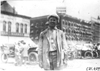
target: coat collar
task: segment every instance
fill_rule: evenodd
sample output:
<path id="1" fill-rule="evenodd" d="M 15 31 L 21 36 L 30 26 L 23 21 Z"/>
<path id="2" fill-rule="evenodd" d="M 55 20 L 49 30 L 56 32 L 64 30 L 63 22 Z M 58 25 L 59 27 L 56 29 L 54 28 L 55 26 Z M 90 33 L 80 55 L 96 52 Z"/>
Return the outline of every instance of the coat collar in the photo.
<path id="1" fill-rule="evenodd" d="M 49 27 L 43 31 L 43 35 L 46 35 L 50 29 Z M 56 26 L 55 29 L 56 30 L 58 30 Z"/>
<path id="2" fill-rule="evenodd" d="M 57 30 L 57 27 L 54 27 L 54 30 Z M 49 27 L 46 29 L 50 30 L 50 27 Z"/>

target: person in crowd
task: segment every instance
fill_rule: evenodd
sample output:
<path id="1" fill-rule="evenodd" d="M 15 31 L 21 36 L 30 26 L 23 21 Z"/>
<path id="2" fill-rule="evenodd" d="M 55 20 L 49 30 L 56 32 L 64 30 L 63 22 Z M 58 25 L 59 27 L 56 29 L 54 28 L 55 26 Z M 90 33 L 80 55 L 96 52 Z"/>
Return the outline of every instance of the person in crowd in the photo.
<path id="1" fill-rule="evenodd" d="M 99 44 L 97 43 L 98 44 L 93 44 L 93 48 L 96 52 L 98 49 Z"/>
<path id="2" fill-rule="evenodd" d="M 98 50 L 100 50 L 100 43 L 98 43 Z"/>
<path id="3" fill-rule="evenodd" d="M 22 65 L 22 53 L 23 49 L 21 45 L 22 44 L 18 42 L 15 46 L 15 58 L 16 64 L 14 65 Z"/>
<path id="4" fill-rule="evenodd" d="M 57 28 L 57 24 L 59 23 L 59 17 L 55 15 L 51 15 L 47 17 L 48 22 L 47 20 L 46 24 L 48 24 L 48 28 L 42 32 L 40 33 L 39 42 L 38 57 L 39 61 L 39 65 L 40 67 L 45 69 L 46 70 L 51 70 L 60 69 L 61 66 L 65 64 L 63 62 L 64 56 L 64 52 L 66 52 L 67 48 L 67 44 L 65 36 L 62 30 L 61 30 Z"/>

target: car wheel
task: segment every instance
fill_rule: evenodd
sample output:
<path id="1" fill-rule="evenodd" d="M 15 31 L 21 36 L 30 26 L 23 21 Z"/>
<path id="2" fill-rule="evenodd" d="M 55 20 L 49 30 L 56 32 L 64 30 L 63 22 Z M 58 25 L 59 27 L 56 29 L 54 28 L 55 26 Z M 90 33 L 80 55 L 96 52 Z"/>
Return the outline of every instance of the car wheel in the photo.
<path id="1" fill-rule="evenodd" d="M 86 57 L 84 58 L 93 58 L 93 53 L 90 51 L 86 51 L 84 56 Z"/>
<path id="2" fill-rule="evenodd" d="M 37 60 L 37 53 L 33 52 L 31 52 L 29 53 L 29 57 L 28 57 L 30 62 L 36 62 Z"/>
<path id="3" fill-rule="evenodd" d="M 2 62 L 7 63 L 8 59 L 8 58 L 7 54 L 4 54 L 4 52 L 1 56 L 1 58 Z"/>
<path id="4" fill-rule="evenodd" d="M 96 58 L 98 57 L 98 52 L 94 51 L 93 52 L 93 57 Z"/>

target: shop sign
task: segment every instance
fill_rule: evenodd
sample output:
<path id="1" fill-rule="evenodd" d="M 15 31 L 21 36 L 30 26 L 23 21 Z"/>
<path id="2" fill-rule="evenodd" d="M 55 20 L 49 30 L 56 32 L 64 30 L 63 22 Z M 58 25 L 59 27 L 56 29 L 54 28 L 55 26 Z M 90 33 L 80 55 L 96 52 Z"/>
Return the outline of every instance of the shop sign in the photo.
<path id="1" fill-rule="evenodd" d="M 24 33 L 20 33 L 12 32 L 1 32 L 1 36 L 13 36 L 20 37 L 24 37 Z"/>

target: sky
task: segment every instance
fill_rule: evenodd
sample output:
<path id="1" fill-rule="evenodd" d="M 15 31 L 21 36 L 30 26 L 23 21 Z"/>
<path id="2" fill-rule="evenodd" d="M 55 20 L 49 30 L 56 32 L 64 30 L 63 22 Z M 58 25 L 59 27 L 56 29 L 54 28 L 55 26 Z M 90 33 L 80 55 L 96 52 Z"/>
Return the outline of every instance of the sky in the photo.
<path id="1" fill-rule="evenodd" d="M 13 7 L 15 7 L 15 11 L 16 10 L 18 14 L 25 15 L 31 17 L 36 17 L 45 15 L 54 14 L 56 10 L 56 7 L 66 7 L 66 14 L 71 15 L 73 17 L 74 17 L 86 20 L 90 20 L 91 18 L 92 17 L 97 18 L 97 16 L 100 16 L 100 0 L 7 0 L 9 4 Z"/>

